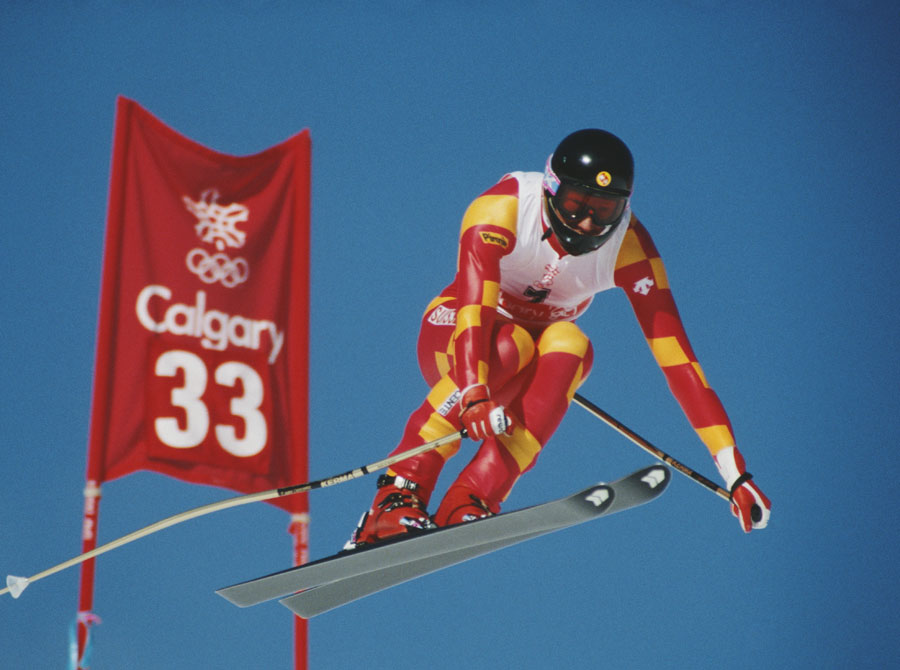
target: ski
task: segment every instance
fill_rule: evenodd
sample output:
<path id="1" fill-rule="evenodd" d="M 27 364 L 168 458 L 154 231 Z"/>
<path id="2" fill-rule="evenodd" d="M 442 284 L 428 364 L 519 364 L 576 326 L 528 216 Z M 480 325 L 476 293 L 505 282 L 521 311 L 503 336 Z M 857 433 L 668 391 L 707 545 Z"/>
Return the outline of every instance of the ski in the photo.
<path id="1" fill-rule="evenodd" d="M 411 580 L 491 552 L 561 529 L 562 527 L 528 533 L 492 542 L 461 548 L 426 558 L 401 563 L 308 589 L 279 601 L 301 618 L 308 619 L 364 597 Z M 592 518 L 608 515 L 646 503 L 661 494 L 668 482 L 668 472 L 658 465 L 637 472 L 608 486 L 613 494 L 606 505 L 602 506 Z M 590 496 L 593 488 L 577 495 Z"/>
<path id="2" fill-rule="evenodd" d="M 537 536 L 584 522 L 597 517 L 648 502 L 663 492 L 671 475 L 666 467 L 658 465 L 642 469 L 611 484 L 599 484 L 562 499 L 458 525 L 423 532 L 396 540 L 341 553 L 293 568 L 217 590 L 218 594 L 238 606 L 245 607 L 307 590 L 313 590 L 300 603 L 315 601 L 314 592 L 319 591 L 323 604 L 336 603 L 323 611 L 416 577 Z M 344 585 L 328 589 L 324 587 L 335 583 Z M 308 611 L 319 609 L 318 604 Z"/>

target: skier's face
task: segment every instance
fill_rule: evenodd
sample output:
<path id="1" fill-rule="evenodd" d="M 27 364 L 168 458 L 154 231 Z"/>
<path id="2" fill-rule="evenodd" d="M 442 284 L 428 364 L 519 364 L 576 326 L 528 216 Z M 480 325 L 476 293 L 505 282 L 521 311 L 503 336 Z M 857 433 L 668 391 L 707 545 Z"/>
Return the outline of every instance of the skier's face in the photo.
<path id="1" fill-rule="evenodd" d="M 597 226 L 589 215 L 576 223 L 567 223 L 568 226 L 581 234 L 594 236 L 602 234 L 608 230 L 610 226 L 608 224 L 603 226 Z"/>
<path id="2" fill-rule="evenodd" d="M 563 224 L 578 234 L 592 236 L 598 236 L 607 233 L 620 217 L 625 206 L 626 199 L 617 197 L 606 197 L 586 192 L 572 187 L 562 186 L 557 194 L 551 201 L 553 207 Z"/>

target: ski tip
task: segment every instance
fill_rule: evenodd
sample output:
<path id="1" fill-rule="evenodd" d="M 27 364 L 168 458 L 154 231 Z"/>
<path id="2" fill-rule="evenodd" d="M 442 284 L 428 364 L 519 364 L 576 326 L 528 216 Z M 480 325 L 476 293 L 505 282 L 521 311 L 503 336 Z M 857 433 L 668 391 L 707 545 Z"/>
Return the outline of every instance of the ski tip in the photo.
<path id="1" fill-rule="evenodd" d="M 6 579 L 7 589 L 13 598 L 17 599 L 29 584 L 28 578 L 11 575 L 8 575 Z"/>

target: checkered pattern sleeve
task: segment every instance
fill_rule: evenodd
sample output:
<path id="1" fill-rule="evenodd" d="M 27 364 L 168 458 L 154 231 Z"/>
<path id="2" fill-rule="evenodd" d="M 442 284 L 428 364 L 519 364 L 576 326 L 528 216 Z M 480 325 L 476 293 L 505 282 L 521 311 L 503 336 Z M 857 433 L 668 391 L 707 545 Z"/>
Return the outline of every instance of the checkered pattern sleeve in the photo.
<path id="1" fill-rule="evenodd" d="M 464 214 L 460 237 L 456 288 L 458 303 L 457 321 L 452 347 L 454 359 L 454 378 L 460 389 L 479 384 L 487 384 L 489 340 L 495 319 L 499 297 L 500 275 L 500 259 L 514 249 L 518 206 L 518 182 L 513 178 L 507 177 L 473 201 Z"/>
<path id="2" fill-rule="evenodd" d="M 646 340 L 672 391 L 690 423 L 712 455 L 726 447 L 735 445 L 732 427 L 721 401 L 709 385 L 692 349 L 674 301 L 662 261 L 649 234 L 636 217 L 633 217 L 617 258 L 614 282 L 626 292 Z"/>

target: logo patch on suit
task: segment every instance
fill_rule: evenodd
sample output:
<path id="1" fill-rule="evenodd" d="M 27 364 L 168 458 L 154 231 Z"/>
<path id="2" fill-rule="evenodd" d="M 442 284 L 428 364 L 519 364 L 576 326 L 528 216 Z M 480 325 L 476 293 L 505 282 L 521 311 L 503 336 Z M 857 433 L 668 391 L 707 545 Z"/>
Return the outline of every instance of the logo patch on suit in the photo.
<path id="1" fill-rule="evenodd" d="M 446 307 L 442 305 L 439 305 L 428 315 L 427 322 L 433 325 L 440 326 L 456 326 L 456 309 Z"/>
<path id="2" fill-rule="evenodd" d="M 636 282 L 633 286 L 633 290 L 635 293 L 639 293 L 643 295 L 648 295 L 650 291 L 655 284 L 652 278 L 648 276 L 641 279 Z"/>
<path id="3" fill-rule="evenodd" d="M 500 234 L 489 232 L 481 232 L 480 237 L 484 243 L 499 246 L 505 249 L 509 247 L 509 240 L 504 236 Z"/>

